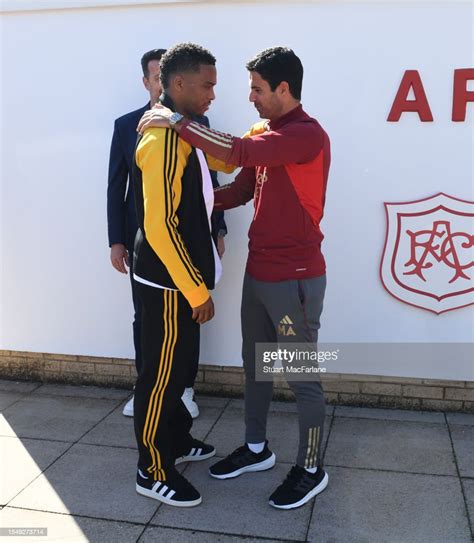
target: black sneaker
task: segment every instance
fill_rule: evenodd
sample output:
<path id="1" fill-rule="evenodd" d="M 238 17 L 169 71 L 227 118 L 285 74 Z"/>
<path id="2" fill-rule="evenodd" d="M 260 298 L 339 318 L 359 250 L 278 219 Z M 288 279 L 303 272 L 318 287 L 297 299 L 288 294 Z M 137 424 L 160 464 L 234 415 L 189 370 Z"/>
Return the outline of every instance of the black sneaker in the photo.
<path id="1" fill-rule="evenodd" d="M 194 461 L 199 461 L 207 459 L 213 457 L 216 453 L 216 449 L 211 445 L 205 443 L 196 439 L 192 439 L 192 445 L 190 451 L 186 454 L 177 458 L 175 462 L 175 465 L 185 462 Z"/>
<path id="2" fill-rule="evenodd" d="M 270 497 L 269 504 L 280 509 L 293 509 L 301 506 L 320 493 L 328 486 L 328 474 L 320 467 L 314 475 L 298 465 L 292 467 L 285 480 Z"/>
<path id="3" fill-rule="evenodd" d="M 202 502 L 201 496 L 188 480 L 175 470 L 169 470 L 167 481 L 157 481 L 153 480 L 150 474 L 146 475 L 139 469 L 137 473 L 136 492 L 147 497 L 152 498 L 169 505 L 180 507 L 190 507 L 198 505 Z"/>
<path id="4" fill-rule="evenodd" d="M 213 477 L 219 479 L 226 479 L 236 477 L 246 472 L 251 472 L 262 471 L 270 469 L 275 465 L 276 458 L 275 454 L 270 451 L 268 447 L 268 441 L 265 441 L 264 450 L 260 453 L 253 453 L 246 444 L 238 448 L 227 457 L 213 465 L 209 470 L 209 474 Z"/>

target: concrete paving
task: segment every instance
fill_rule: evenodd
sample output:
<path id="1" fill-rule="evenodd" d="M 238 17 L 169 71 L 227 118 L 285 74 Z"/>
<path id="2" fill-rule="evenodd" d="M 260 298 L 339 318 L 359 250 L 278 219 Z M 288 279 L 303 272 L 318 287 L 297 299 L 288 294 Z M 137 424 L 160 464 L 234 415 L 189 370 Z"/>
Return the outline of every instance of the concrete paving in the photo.
<path id="1" fill-rule="evenodd" d="M 268 542 L 363 543 L 471 542 L 474 517 L 474 415 L 328 406 L 324 445 L 324 463 L 330 479 L 327 490 L 305 506 L 293 511 L 276 510 L 268 505 L 268 497 L 285 476 L 295 459 L 298 428 L 295 404 L 272 402 L 268 423 L 268 439 L 279 460 L 274 469 L 264 473 L 246 474 L 234 480 L 220 481 L 208 477 L 207 468 L 215 460 L 179 465 L 186 476 L 202 492 L 203 502 L 199 507 L 185 509 L 173 508 L 137 495 L 134 488 L 137 456 L 132 419 L 122 416 L 122 407 L 131 394 L 126 391 L 102 388 L 22 383 L 0 380 L 0 529 L 0 541 L 12 541 L 5 528 L 47 528 L 47 535 L 22 536 L 20 541 L 43 541 L 115 543 L 127 542 L 206 543 Z M 202 415 L 195 421 L 194 435 L 215 445 L 220 458 L 243 442 L 243 401 L 224 398 L 197 396 Z"/>

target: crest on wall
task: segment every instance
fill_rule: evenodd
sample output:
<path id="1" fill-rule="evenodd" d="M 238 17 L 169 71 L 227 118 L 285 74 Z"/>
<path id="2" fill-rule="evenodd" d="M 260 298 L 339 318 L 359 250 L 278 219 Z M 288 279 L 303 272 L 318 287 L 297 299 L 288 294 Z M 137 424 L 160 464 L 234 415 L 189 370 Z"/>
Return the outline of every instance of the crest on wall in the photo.
<path id="1" fill-rule="evenodd" d="M 385 203 L 387 223 L 385 244 L 380 269 L 381 279 L 385 288 L 392 296 L 405 303 L 439 314 L 474 304 L 474 202 L 466 201 L 441 193 L 425 199 L 410 202 L 392 203 Z"/>

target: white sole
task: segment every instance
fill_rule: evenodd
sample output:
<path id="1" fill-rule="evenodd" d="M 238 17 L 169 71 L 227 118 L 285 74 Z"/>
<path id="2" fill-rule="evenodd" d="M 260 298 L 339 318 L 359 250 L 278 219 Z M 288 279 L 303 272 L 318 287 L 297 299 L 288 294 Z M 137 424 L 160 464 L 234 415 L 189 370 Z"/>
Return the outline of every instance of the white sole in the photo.
<path id="1" fill-rule="evenodd" d="M 151 498 L 164 503 L 171 506 L 180 507 L 191 507 L 196 506 L 202 503 L 202 497 L 199 497 L 198 499 L 186 502 L 182 502 L 171 500 L 159 495 L 155 492 L 151 490 L 144 488 L 137 484 L 136 485 L 136 490 L 138 494 Z"/>
<path id="2" fill-rule="evenodd" d="M 283 509 L 287 510 L 297 508 L 303 505 L 320 493 L 325 490 L 328 485 L 328 480 L 329 478 L 326 472 L 323 480 L 310 492 L 301 500 L 292 504 L 286 505 L 276 505 L 273 501 L 269 501 L 269 504 L 274 507 L 279 509 Z"/>
<path id="3" fill-rule="evenodd" d="M 175 460 L 175 465 L 177 465 L 186 462 L 194 462 L 209 459 L 207 458 L 211 458 L 216 455 L 216 451 L 215 448 L 212 452 L 205 454 L 207 455 L 191 456 L 184 456 L 180 457 Z"/>
<path id="4" fill-rule="evenodd" d="M 271 457 L 259 463 L 248 466 L 243 467 L 233 472 L 227 474 L 219 475 L 213 474 L 209 469 L 209 474 L 214 478 L 223 480 L 224 479 L 234 478 L 244 473 L 249 472 L 253 472 L 264 471 L 273 468 L 276 462 L 276 457 L 274 453 L 272 453 Z"/>

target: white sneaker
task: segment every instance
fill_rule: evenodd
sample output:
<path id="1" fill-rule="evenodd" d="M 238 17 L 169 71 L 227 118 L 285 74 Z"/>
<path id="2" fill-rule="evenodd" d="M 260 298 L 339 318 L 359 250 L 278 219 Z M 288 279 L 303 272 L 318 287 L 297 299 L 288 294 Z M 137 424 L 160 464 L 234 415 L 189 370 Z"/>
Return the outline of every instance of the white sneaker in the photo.
<path id="1" fill-rule="evenodd" d="M 194 392 L 193 388 L 185 388 L 184 392 L 181 398 L 185 406 L 193 419 L 197 418 L 199 415 L 199 409 L 197 404 L 194 400 Z"/>
<path id="2" fill-rule="evenodd" d="M 134 396 L 132 396 L 130 400 L 126 403 L 123 409 L 123 415 L 129 417 L 133 417 L 134 415 Z"/>

